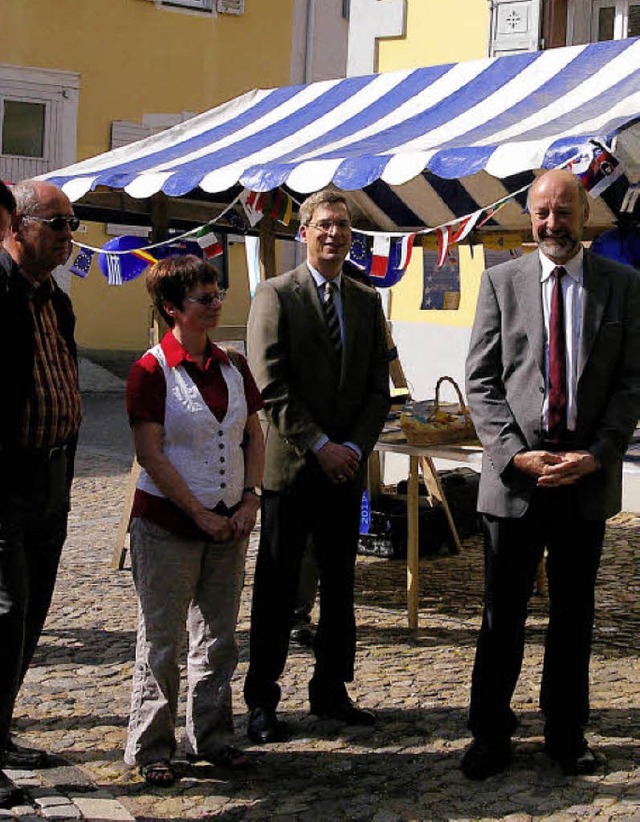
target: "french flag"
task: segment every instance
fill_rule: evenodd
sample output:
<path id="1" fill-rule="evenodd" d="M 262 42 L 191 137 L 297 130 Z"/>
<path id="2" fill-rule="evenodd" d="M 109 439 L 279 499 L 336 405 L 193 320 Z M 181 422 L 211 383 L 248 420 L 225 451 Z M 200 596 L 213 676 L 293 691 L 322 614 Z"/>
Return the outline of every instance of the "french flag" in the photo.
<path id="1" fill-rule="evenodd" d="M 369 274 L 373 278 L 383 279 L 386 276 L 389 260 L 391 240 L 390 235 L 376 234 L 373 241 L 371 266 Z"/>

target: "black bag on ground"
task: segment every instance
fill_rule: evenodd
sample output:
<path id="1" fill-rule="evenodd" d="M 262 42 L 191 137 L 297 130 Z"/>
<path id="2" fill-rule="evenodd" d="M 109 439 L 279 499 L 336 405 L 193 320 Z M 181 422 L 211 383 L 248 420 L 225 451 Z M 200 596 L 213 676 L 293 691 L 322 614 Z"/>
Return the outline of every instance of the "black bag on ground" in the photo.
<path id="1" fill-rule="evenodd" d="M 446 499 L 459 535 L 461 539 L 482 533 L 482 524 L 481 517 L 477 512 L 477 504 L 479 481 L 480 477 L 479 473 L 468 467 L 459 467 L 451 470 L 439 471 L 438 476 Z M 402 495 L 407 493 L 407 480 L 401 480 L 397 486 L 397 492 Z M 420 497 L 428 495 L 427 489 L 421 480 L 418 488 Z"/>
<path id="2" fill-rule="evenodd" d="M 384 494 L 376 499 L 374 508 L 371 512 L 370 532 L 359 536 L 358 553 L 362 555 L 370 555 L 393 559 L 405 559 L 407 555 L 407 508 L 406 499 L 393 494 Z M 419 501 L 419 556 L 432 556 L 448 552 L 447 536 L 448 528 L 445 514 L 441 507 L 432 507 L 425 498 Z"/>

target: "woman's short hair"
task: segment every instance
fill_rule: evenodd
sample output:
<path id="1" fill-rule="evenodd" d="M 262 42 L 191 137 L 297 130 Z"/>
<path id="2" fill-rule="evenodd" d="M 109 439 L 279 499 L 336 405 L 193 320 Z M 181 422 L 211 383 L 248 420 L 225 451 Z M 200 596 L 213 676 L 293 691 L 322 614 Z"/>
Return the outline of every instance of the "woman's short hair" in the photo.
<path id="1" fill-rule="evenodd" d="M 186 293 L 196 285 L 203 284 L 217 283 L 218 275 L 216 270 L 212 264 L 194 255 L 169 256 L 154 264 L 148 269 L 145 277 L 146 287 L 152 299 L 154 306 L 171 328 L 174 324 L 174 319 L 164 310 L 164 304 L 169 303 L 181 311 Z"/>
<path id="2" fill-rule="evenodd" d="M 10 188 L 0 179 L 0 208 L 4 208 L 11 214 L 16 211 L 16 201 Z"/>

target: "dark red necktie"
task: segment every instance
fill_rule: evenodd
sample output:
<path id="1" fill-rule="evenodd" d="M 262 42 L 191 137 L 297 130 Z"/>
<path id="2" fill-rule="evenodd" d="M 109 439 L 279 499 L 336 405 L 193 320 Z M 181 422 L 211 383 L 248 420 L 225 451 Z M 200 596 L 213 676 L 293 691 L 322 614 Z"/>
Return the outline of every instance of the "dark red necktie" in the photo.
<path id="1" fill-rule="evenodd" d="M 548 432 L 551 439 L 561 441 L 566 431 L 567 396 L 566 375 L 566 347 L 565 336 L 564 303 L 562 291 L 562 277 L 567 273 L 563 267 L 556 267 L 552 273 L 554 279 L 549 324 L 549 383 L 548 406 Z"/>

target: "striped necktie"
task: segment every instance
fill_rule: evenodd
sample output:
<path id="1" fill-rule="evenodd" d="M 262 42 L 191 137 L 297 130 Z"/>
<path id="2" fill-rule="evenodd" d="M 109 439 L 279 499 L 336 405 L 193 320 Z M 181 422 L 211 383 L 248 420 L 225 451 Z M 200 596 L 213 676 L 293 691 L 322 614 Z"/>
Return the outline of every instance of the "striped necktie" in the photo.
<path id="1" fill-rule="evenodd" d="M 334 297 L 337 286 L 334 282 L 327 282 L 324 284 L 323 305 L 324 314 L 328 332 L 332 345 L 337 355 L 341 357 L 342 349 L 342 343 L 340 323 Z"/>

